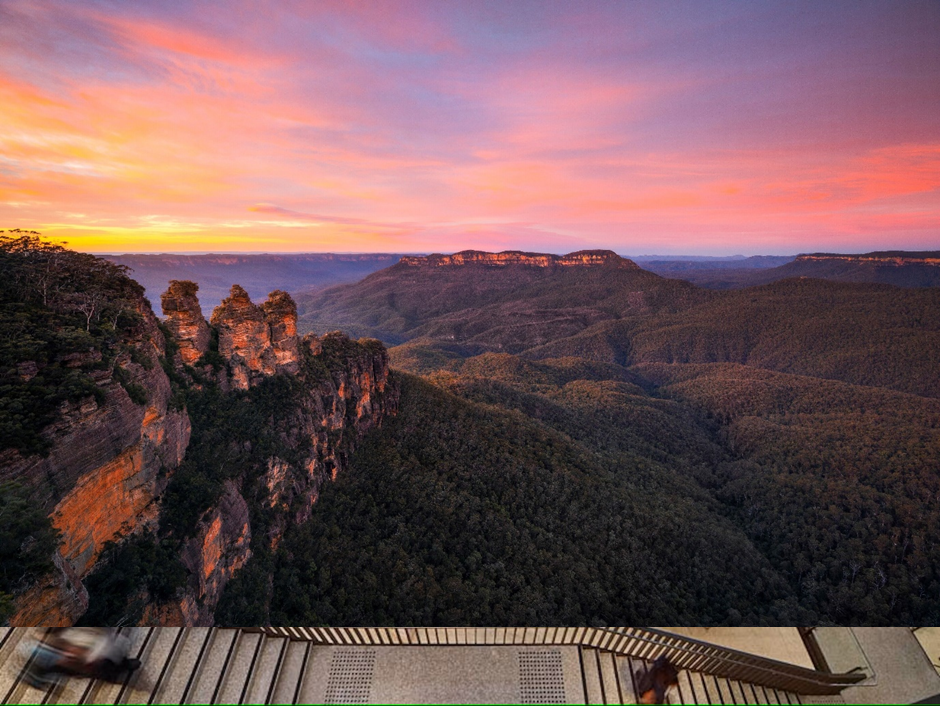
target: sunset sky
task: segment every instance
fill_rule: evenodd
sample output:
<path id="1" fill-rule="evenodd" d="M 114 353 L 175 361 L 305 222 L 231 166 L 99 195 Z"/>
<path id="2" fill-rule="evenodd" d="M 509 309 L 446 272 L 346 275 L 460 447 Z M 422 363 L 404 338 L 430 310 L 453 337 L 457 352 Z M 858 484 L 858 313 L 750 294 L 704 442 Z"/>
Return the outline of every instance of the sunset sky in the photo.
<path id="1" fill-rule="evenodd" d="M 609 247 L 623 254 L 750 254 L 940 248 L 940 2 L 517 2 L 179 2 L 0 0 L 0 228 L 32 228 L 91 252 L 274 251 L 450 252 L 467 248 L 563 251 Z"/>

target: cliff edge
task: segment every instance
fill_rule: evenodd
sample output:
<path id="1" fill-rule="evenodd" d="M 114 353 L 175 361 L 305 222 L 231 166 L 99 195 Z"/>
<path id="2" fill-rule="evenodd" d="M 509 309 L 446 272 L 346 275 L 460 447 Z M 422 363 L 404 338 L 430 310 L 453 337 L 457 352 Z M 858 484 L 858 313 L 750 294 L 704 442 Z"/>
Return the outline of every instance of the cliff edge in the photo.
<path id="1" fill-rule="evenodd" d="M 123 266 L 42 242 L 36 234 L 0 236 L 0 326 L 5 337 L 0 349 L 0 380 L 5 390 L 0 413 L 0 500 L 20 514 L 23 531 L 36 522 L 45 523 L 43 543 L 29 544 L 29 568 L 0 586 L 6 613 L 0 617 L 13 625 L 70 625 L 81 619 L 100 620 L 102 600 L 119 612 L 112 619 L 190 625 L 212 625 L 214 608 L 228 581 L 258 549 L 275 547 L 289 526 L 306 520 L 323 484 L 344 470 L 359 437 L 397 409 L 397 392 L 390 379 L 386 349 L 376 341 L 352 341 L 339 333 L 298 338 L 296 305 L 288 294 L 276 290 L 258 307 L 237 284 L 208 323 L 201 314 L 195 282 L 173 281 L 161 298 L 166 319 L 162 324 Z M 114 561 L 121 562 L 120 587 L 104 589 Z"/>

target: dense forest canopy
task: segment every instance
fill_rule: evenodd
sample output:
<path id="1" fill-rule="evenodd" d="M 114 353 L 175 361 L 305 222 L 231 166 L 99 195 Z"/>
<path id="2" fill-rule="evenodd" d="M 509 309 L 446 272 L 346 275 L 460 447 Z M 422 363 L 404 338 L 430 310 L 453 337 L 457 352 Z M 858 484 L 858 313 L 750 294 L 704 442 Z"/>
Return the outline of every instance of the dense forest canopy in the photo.
<path id="1" fill-rule="evenodd" d="M 54 420 L 60 404 L 100 393 L 90 373 L 95 369 L 106 369 L 119 351 L 122 332 L 133 328 L 140 318 L 135 308 L 143 289 L 128 276 L 124 267 L 44 241 L 37 232 L 10 231 L 0 234 L 0 401 L 0 449 L 13 448 L 26 453 L 43 452 L 49 443 L 40 436 L 42 429 Z"/>
<path id="2" fill-rule="evenodd" d="M 940 619 L 940 562 L 937 461 L 940 457 L 940 402 L 904 393 L 726 364 L 617 366 L 572 358 L 532 361 L 504 354 L 484 354 L 424 375 L 425 381 L 406 377 L 400 416 L 356 454 L 351 472 L 325 491 L 309 523 L 292 536 L 265 567 L 250 567 L 228 592 L 219 618 L 234 624 L 249 617 L 330 624 L 567 623 L 623 623 L 629 618 L 691 620 L 699 624 L 770 623 L 909 624 Z M 269 614 L 256 601 L 270 575 L 274 578 Z"/>

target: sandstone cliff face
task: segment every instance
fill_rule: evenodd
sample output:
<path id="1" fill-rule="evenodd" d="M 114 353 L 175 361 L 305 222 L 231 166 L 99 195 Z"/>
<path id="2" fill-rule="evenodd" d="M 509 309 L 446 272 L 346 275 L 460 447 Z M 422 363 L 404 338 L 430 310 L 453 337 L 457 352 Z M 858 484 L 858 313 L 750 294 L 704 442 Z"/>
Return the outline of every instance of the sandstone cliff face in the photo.
<path id="1" fill-rule="evenodd" d="M 398 392 L 389 382 L 388 352 L 378 341 L 354 342 L 340 332 L 332 332 L 320 339 L 308 333 L 302 344 L 315 356 L 325 357 L 343 364 L 330 366 L 330 379 L 319 382 L 304 399 L 295 427 L 287 432 L 295 436 L 295 444 L 310 442 L 312 450 L 300 469 L 285 469 L 282 459 L 272 458 L 264 478 L 270 494 L 269 503 L 285 508 L 298 506 L 292 500 L 300 498 L 299 508 L 291 519 L 295 524 L 307 520 L 324 482 L 334 479 L 348 467 L 348 460 L 358 441 L 366 432 L 397 412 Z M 275 519 L 270 534 L 272 544 L 276 544 L 289 518 L 284 514 Z"/>
<path id="2" fill-rule="evenodd" d="M 309 334 L 301 341 L 296 334 L 296 305 L 287 293 L 276 291 L 258 308 L 236 284 L 231 295 L 212 315 L 212 325 L 219 329 L 219 352 L 235 389 L 248 390 L 275 374 L 291 375 L 300 382 L 298 397 L 283 400 L 290 413 L 275 430 L 292 459 L 269 456 L 261 466 L 226 482 L 222 498 L 201 516 L 195 534 L 184 542 L 181 557 L 191 576 L 182 597 L 172 603 L 154 607 L 144 618 L 168 624 L 212 625 L 214 611 L 226 584 L 251 557 L 252 517 L 263 517 L 267 533 L 262 540 L 274 548 L 289 525 L 307 520 L 323 484 L 347 469 L 349 457 L 361 436 L 397 410 L 398 392 L 390 382 L 387 351 L 379 341 L 353 341 L 338 331 L 319 338 Z M 246 441 L 230 439 L 234 451 L 244 448 Z M 295 451 L 306 450 L 300 458 Z"/>
<path id="3" fill-rule="evenodd" d="M 219 332 L 219 353 L 228 363 L 231 373 L 233 386 L 237 389 L 246 390 L 255 382 L 276 372 L 276 361 L 270 338 L 270 328 L 261 308 L 252 303 L 246 291 L 238 285 L 231 287 L 231 294 L 212 312 L 211 323 Z"/>
<path id="4" fill-rule="evenodd" d="M 607 250 L 589 250 L 570 253 L 562 256 L 547 254 L 537 254 L 514 251 L 507 251 L 499 253 L 491 253 L 479 251 L 463 251 L 452 255 L 406 256 L 401 258 L 400 263 L 412 267 L 441 267 L 471 265 L 481 265 L 502 267 L 516 265 L 544 268 L 582 266 L 587 267 L 612 266 L 624 269 L 641 269 L 635 263 Z"/>
<path id="5" fill-rule="evenodd" d="M 149 306 L 141 300 L 137 311 L 143 320 L 136 338 L 124 342 L 135 352 L 136 363 L 128 352 L 119 354 L 112 369 L 92 372 L 105 397 L 100 405 L 92 396 L 74 404 L 64 404 L 56 421 L 41 432 L 53 444 L 48 456 L 23 456 L 9 449 L 0 459 L 0 480 L 14 479 L 32 489 L 35 498 L 50 515 L 54 526 L 61 531 L 60 556 L 55 559 L 61 575 L 51 576 L 20 598 L 12 624 L 33 624 L 39 614 L 43 624 L 71 624 L 88 605 L 80 580 L 92 569 L 104 543 L 149 525 L 157 514 L 157 499 L 165 484 L 165 472 L 180 464 L 189 440 L 190 424 L 186 411 L 169 408 L 170 383 L 157 359 L 165 353 L 164 337 Z M 115 377 L 118 368 L 127 385 L 136 385 L 146 390 L 146 403 L 137 404 Z"/>
<path id="6" fill-rule="evenodd" d="M 306 338 L 302 345 L 296 334 L 296 307 L 288 294 L 275 291 L 261 307 L 255 306 L 239 286 L 212 317 L 218 328 L 220 354 L 227 370 L 218 370 L 217 359 L 185 375 L 195 394 L 217 381 L 225 394 L 230 380 L 243 391 L 278 373 L 294 377 L 289 420 L 276 430 L 289 449 L 290 462 L 271 455 L 261 467 L 225 481 L 223 496 L 203 513 L 194 531 L 185 533 L 179 555 L 191 578 L 176 600 L 148 606 L 143 618 L 165 624 L 212 625 L 215 607 L 227 582 L 251 557 L 253 505 L 265 514 L 266 542 L 276 544 L 287 525 L 306 519 L 323 483 L 345 469 L 349 455 L 363 433 L 397 408 L 397 392 L 389 385 L 387 355 L 380 342 L 354 342 L 339 334 Z M 36 503 L 43 507 L 62 536 L 53 572 L 19 595 L 11 625 L 71 625 L 89 606 L 89 597 L 82 581 L 94 568 L 106 543 L 143 530 L 156 530 L 162 494 L 183 460 L 193 432 L 188 413 L 171 405 L 174 388 L 160 361 L 166 356 L 165 338 L 149 305 L 141 296 L 135 306 L 141 322 L 110 349 L 106 367 L 101 350 L 69 354 L 60 361 L 63 366 L 82 369 L 93 378 L 102 394 L 63 404 L 55 421 L 40 432 L 52 445 L 47 456 L 25 455 L 11 448 L 0 453 L 0 481 L 14 480 L 30 488 Z M 210 349 L 212 332 L 201 315 L 194 284 L 175 281 L 163 298 L 169 330 L 180 346 L 180 359 L 199 363 Z M 25 360 L 16 373 L 27 378 L 37 375 L 37 363 Z"/>
<path id="7" fill-rule="evenodd" d="M 201 310 L 197 297 L 198 285 L 192 282 L 171 280 L 167 291 L 161 295 L 162 310 L 166 318 L 166 324 L 179 347 L 182 360 L 186 365 L 193 365 L 209 350 L 210 330 Z"/>
<path id="8" fill-rule="evenodd" d="M 11 626 L 69 626 L 87 610 L 89 599 L 88 593 L 74 569 L 60 554 L 55 554 L 54 559 L 55 570 L 34 585 L 16 600 L 17 611 L 9 620 Z"/>
<path id="9" fill-rule="evenodd" d="M 192 626 L 211 626 L 214 621 L 214 611 L 226 583 L 250 558 L 251 530 L 248 505 L 240 493 L 236 483 L 227 482 L 224 494 L 218 504 L 209 510 L 200 521 L 196 536 L 186 541 L 181 552 L 181 560 L 190 573 L 190 580 L 180 606 L 181 625 Z"/>
<path id="10" fill-rule="evenodd" d="M 268 300 L 261 305 L 266 322 L 269 328 L 271 345 L 274 354 L 276 371 L 295 375 L 299 371 L 300 357 L 297 333 L 297 308 L 295 302 L 286 292 L 276 290 L 270 293 Z"/>
<path id="11" fill-rule="evenodd" d="M 238 284 L 231 287 L 231 295 L 214 310 L 211 319 L 219 334 L 219 353 L 228 365 L 232 386 L 236 389 L 245 390 L 275 373 L 296 374 L 300 366 L 300 356 L 297 332 L 297 308 L 292 298 L 284 291 L 274 290 L 260 307 L 252 303 L 247 293 Z"/>

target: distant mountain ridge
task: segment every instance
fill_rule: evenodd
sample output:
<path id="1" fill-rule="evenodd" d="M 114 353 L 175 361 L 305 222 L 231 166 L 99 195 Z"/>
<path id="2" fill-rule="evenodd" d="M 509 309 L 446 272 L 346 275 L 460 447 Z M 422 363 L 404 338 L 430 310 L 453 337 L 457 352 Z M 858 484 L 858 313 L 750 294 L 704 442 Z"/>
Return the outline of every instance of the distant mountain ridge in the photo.
<path id="1" fill-rule="evenodd" d="M 628 315 L 682 307 L 711 294 L 680 281 L 664 279 L 609 251 L 583 251 L 562 256 L 532 253 L 486 253 L 467 251 L 450 256 L 432 255 L 425 258 L 404 258 L 398 264 L 372 274 L 360 282 L 298 297 L 303 330 L 322 331 L 340 327 L 354 335 L 375 337 L 394 344 L 429 335 L 434 339 L 478 343 L 494 351 L 518 352 L 537 344 L 571 336 L 596 323 Z"/>
<path id="2" fill-rule="evenodd" d="M 377 337 L 392 345 L 407 344 L 411 359 L 449 361 L 489 351 L 522 355 L 531 359 L 575 357 L 624 365 L 647 363 L 735 363 L 874 386 L 883 386 L 921 395 L 940 396 L 940 379 L 931 352 L 940 346 L 940 288 L 910 288 L 902 290 L 882 284 L 830 281 L 794 276 L 755 288 L 720 291 L 702 289 L 680 279 L 668 279 L 638 268 L 618 266 L 619 256 L 605 256 L 609 266 L 551 267 L 515 263 L 493 267 L 499 255 L 474 253 L 462 266 L 414 266 L 406 261 L 375 273 L 356 284 L 342 285 L 298 299 L 300 329 L 319 333 L 338 327 L 355 335 Z M 559 256 L 528 254 L 524 262 L 553 262 Z M 815 266 L 829 261 L 807 261 L 804 265 L 795 262 L 783 267 Z M 432 256 L 422 263 L 442 262 L 444 256 Z"/>
<path id="3" fill-rule="evenodd" d="M 825 261 L 839 261 L 865 263 L 869 263 L 888 266 L 923 265 L 940 266 L 940 251 L 916 252 L 894 251 L 884 251 L 864 254 L 846 254 L 824 253 L 801 254 L 797 256 L 796 262 Z"/>
<path id="4" fill-rule="evenodd" d="M 639 265 L 628 259 L 624 258 L 609 250 L 585 250 L 562 255 L 508 251 L 497 253 L 469 250 L 449 255 L 434 254 L 427 256 L 403 256 L 400 261 L 403 265 L 413 267 L 438 267 L 471 265 L 504 266 L 516 265 L 537 267 L 600 266 L 614 266 L 625 269 L 639 269 Z"/>
<path id="5" fill-rule="evenodd" d="M 691 263 L 657 262 L 643 263 L 643 266 L 664 276 L 679 278 L 710 289 L 734 289 L 765 284 L 793 277 L 805 277 L 846 282 L 863 282 L 889 284 L 907 288 L 940 287 L 940 251 L 878 251 L 861 254 L 815 253 L 800 254 L 792 261 L 758 269 L 733 262 L 699 262 Z"/>

